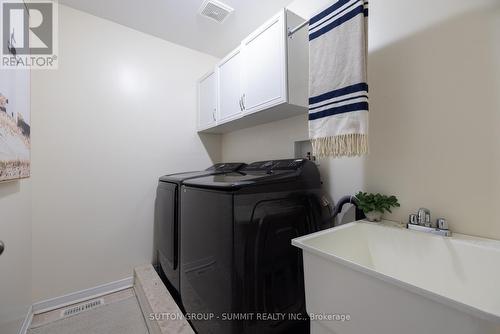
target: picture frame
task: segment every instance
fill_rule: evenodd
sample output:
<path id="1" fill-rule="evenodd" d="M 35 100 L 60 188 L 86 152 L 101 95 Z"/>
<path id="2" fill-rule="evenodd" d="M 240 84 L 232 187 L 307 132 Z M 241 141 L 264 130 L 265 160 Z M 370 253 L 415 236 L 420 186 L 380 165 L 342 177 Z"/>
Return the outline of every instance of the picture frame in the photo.
<path id="1" fill-rule="evenodd" d="M 0 182 L 4 182 L 31 177 L 31 137 L 30 88 L 31 74 L 29 69 L 0 69 Z"/>

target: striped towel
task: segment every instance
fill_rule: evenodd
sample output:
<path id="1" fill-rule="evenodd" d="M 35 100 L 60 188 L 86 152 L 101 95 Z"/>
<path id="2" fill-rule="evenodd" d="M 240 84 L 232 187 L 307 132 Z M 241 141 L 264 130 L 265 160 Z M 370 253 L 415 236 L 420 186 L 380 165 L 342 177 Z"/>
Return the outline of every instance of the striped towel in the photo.
<path id="1" fill-rule="evenodd" d="M 312 18 L 309 23 L 310 63 L 309 135 L 313 146 L 314 155 L 318 157 L 334 156 L 332 157 L 357 156 L 368 153 L 368 108 L 367 61 L 367 25 L 368 9 L 366 0 L 338 0 L 332 5 Z"/>

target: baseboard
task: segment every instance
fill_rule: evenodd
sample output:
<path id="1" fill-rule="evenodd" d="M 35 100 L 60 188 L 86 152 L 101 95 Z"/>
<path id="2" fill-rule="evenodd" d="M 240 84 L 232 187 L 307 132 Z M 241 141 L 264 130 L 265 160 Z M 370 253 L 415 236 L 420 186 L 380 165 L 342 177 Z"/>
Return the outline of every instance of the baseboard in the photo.
<path id="1" fill-rule="evenodd" d="M 31 311 L 32 315 L 34 315 L 50 311 L 85 301 L 91 299 L 130 288 L 132 288 L 134 284 L 134 277 L 128 277 L 123 279 L 87 289 L 39 302 L 33 304 Z"/>
<path id="2" fill-rule="evenodd" d="M 33 317 L 33 306 L 30 306 L 27 313 L 20 330 L 19 333 L 20 334 L 26 334 L 31 324 Z"/>

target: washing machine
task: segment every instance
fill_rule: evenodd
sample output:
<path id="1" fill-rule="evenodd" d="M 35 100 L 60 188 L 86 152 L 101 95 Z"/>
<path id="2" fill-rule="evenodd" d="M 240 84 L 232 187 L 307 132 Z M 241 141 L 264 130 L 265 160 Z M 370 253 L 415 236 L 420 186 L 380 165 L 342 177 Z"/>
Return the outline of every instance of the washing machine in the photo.
<path id="1" fill-rule="evenodd" d="M 180 200 L 179 196 L 180 188 L 183 182 L 190 179 L 211 175 L 217 175 L 236 171 L 247 165 L 243 163 L 220 163 L 212 166 L 202 171 L 186 172 L 162 176 L 159 180 L 155 205 L 155 234 L 158 262 L 161 272 L 166 280 L 167 286 L 179 305 L 181 301 L 180 297 L 179 258 L 179 208 Z"/>
<path id="2" fill-rule="evenodd" d="M 290 244 L 293 239 L 331 226 L 328 209 L 321 186 L 320 174 L 316 165 L 307 159 L 293 159 L 252 163 L 236 172 L 198 178 L 184 181 L 181 192 L 181 251 L 180 255 L 181 283 L 181 294 L 186 314 L 194 316 L 189 320 L 199 334 L 222 334 L 309 333 L 309 320 L 306 313 L 302 257 L 301 251 Z"/>

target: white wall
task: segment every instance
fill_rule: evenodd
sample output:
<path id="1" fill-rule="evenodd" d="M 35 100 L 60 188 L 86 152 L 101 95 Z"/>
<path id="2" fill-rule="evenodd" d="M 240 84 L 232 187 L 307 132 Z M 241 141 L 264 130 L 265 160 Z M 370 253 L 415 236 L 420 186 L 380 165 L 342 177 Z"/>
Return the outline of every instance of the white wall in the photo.
<path id="1" fill-rule="evenodd" d="M 200 140 L 195 130 L 196 100 L 196 80 L 212 67 L 217 59 L 61 5 L 59 12 L 59 69 L 54 71 L 34 71 L 32 85 L 32 130 L 33 240 L 33 300 L 38 301 L 131 276 L 133 266 L 151 262 L 153 254 L 153 205 L 158 177 L 167 173 L 206 168 L 214 160 L 220 160 L 220 141 L 217 137 Z M 206 145 L 213 156 L 208 155 Z"/>
<path id="2" fill-rule="evenodd" d="M 31 180 L 26 180 L 0 183 L 0 238 L 5 244 L 5 251 L 0 257 L 0 334 L 17 334 L 31 303 L 31 211 Z"/>
<path id="3" fill-rule="evenodd" d="M 0 255 L 0 334 L 17 334 L 21 326 L 31 304 L 32 235 L 31 230 L 31 181 L 27 179 L 4 182 L 0 182 L 0 239 L 5 245 L 4 253 Z M 3 84 L 0 90 L 5 96 L 9 97 L 9 107 L 8 112 L 21 112 L 25 120 L 29 122 L 30 118 L 24 111 L 29 110 L 30 99 L 29 98 L 30 90 L 29 71 L 0 70 L 0 77 Z M 2 159 L 11 158 L 9 150 L 1 153 Z M 29 149 L 19 155 L 29 159 Z M 5 141 L 2 130 L 0 132 L 0 141 Z M 14 83 L 13 88 L 6 83 Z M 15 84 L 21 84 L 22 88 Z"/>
<path id="4" fill-rule="evenodd" d="M 251 162 L 259 160 L 276 159 L 285 159 L 294 156 L 294 141 L 307 139 L 306 115 L 291 118 L 254 127 L 231 132 L 223 135 L 222 155 L 224 161 L 240 161 Z"/>
<path id="5" fill-rule="evenodd" d="M 470 1 L 466 0 L 378 0 L 370 2 L 369 53 L 370 113 L 370 155 L 366 158 L 322 160 L 321 167 L 326 188 L 336 201 L 342 195 L 360 190 L 398 195 L 402 207 L 387 218 L 406 221 L 408 214 L 422 205 L 431 209 L 435 218 L 443 216 L 448 218 L 453 229 L 458 232 L 500 239 L 500 225 L 494 208 L 500 199 L 500 132 L 496 128 L 500 122 L 500 5 L 496 0 Z M 234 132 L 223 136 L 223 160 L 230 160 L 244 152 L 256 160 L 269 157 L 286 157 L 292 154 L 294 140 L 303 140 L 308 128 L 305 116 Z M 296 0 L 288 7 L 307 19 L 332 0 Z"/>

